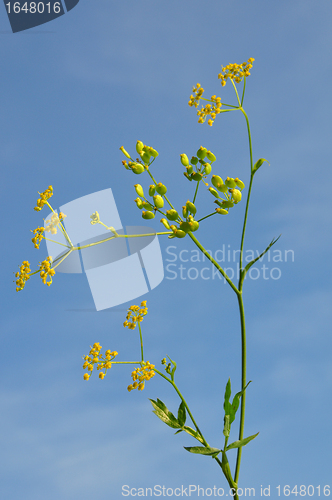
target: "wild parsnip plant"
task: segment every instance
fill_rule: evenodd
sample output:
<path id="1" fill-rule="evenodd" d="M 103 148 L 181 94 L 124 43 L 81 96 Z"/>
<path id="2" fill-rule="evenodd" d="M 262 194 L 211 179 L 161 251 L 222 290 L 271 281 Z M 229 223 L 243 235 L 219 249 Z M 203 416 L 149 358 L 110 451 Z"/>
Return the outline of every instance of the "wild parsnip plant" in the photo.
<path id="1" fill-rule="evenodd" d="M 261 158 L 253 162 L 251 134 L 248 117 L 243 107 L 246 87 L 246 79 L 249 75 L 254 59 L 250 58 L 246 63 L 226 65 L 218 76 L 223 87 L 229 79 L 235 91 L 236 104 L 225 104 L 221 98 L 214 95 L 209 99 L 203 97 L 204 90 L 199 83 L 194 87 L 188 105 L 197 109 L 198 122 L 203 123 L 207 120 L 211 127 L 217 116 L 222 113 L 240 111 L 245 119 L 248 133 L 250 164 L 250 172 L 248 190 L 241 179 L 228 177 L 223 180 L 218 173 L 211 174 L 217 157 L 211 152 L 201 145 L 190 161 L 185 153 L 180 155 L 181 164 L 185 168 L 184 175 L 191 184 L 192 194 L 178 211 L 168 198 L 166 185 L 152 173 L 152 166 L 158 155 L 158 151 L 137 140 L 136 149 L 137 158 L 133 159 L 123 146 L 120 149 L 127 159 L 122 162 L 126 169 L 137 175 L 147 174 L 153 182 L 144 189 L 139 183 L 134 186 L 137 196 L 135 202 L 145 220 L 154 219 L 157 213 L 163 216 L 160 220 L 166 231 L 142 235 L 119 235 L 115 228 L 102 222 L 97 211 L 90 216 L 92 225 L 101 223 L 112 235 L 100 241 L 80 246 L 73 245 L 63 223 L 66 214 L 61 213 L 57 214 L 50 205 L 49 200 L 53 194 L 52 185 L 40 195 L 35 210 L 40 211 L 46 204 L 52 213 L 51 218 L 45 221 L 44 226 L 34 230 L 33 244 L 37 249 L 43 239 L 53 241 L 46 233 L 54 234 L 60 229 L 67 243 L 61 245 L 67 248 L 64 254 L 53 260 L 50 256 L 39 264 L 39 269 L 31 273 L 29 261 L 24 261 L 16 275 L 16 291 L 22 291 L 29 277 L 39 273 L 44 284 L 50 285 L 56 269 L 73 251 L 93 246 L 117 238 L 127 238 L 157 235 L 166 235 L 170 238 L 190 238 L 193 242 L 225 279 L 236 296 L 238 302 L 241 327 L 241 389 L 231 400 L 231 380 L 227 381 L 224 398 L 224 446 L 211 447 L 207 442 L 175 380 L 176 362 L 168 357 L 161 360 L 160 371 L 145 358 L 143 344 L 142 323 L 148 311 L 145 299 L 140 305 L 130 306 L 123 327 L 139 332 L 140 355 L 137 360 L 125 361 L 115 361 L 118 353 L 109 349 L 102 354 L 102 347 L 98 342 L 94 343 L 87 355 L 83 357 L 84 380 L 89 380 L 95 367 L 99 373 L 99 378 L 104 379 L 107 372 L 114 364 L 131 364 L 135 366 L 131 374 L 132 381 L 128 386 L 129 392 L 135 389 L 142 391 L 146 383 L 157 374 L 169 383 L 174 389 L 181 400 L 175 416 L 160 399 L 152 400 L 153 412 L 167 425 L 176 430 L 175 434 L 185 432 L 198 441 L 199 445 L 185 448 L 188 452 L 212 457 L 222 469 L 231 490 L 231 495 L 238 500 L 238 486 L 242 448 L 255 438 L 258 433 L 244 438 L 244 430 L 246 391 L 249 384 L 246 375 L 246 329 L 243 296 L 244 279 L 248 271 L 274 244 L 279 238 L 274 239 L 260 255 L 244 266 L 243 261 L 244 244 L 250 198 L 254 177 L 259 169 L 267 160 Z M 196 236 L 204 220 L 213 216 L 226 216 L 243 198 L 245 194 L 245 212 L 240 242 L 239 263 L 240 273 L 238 283 L 234 282 L 206 250 Z M 197 198 L 203 187 L 216 206 L 212 212 L 198 217 Z M 240 406 L 240 411 L 238 439 L 229 443 L 232 425 Z M 228 460 L 228 452 L 237 449 L 236 466 L 232 475 Z M 237 89 L 242 86 L 241 99 Z M 192 426 L 186 425 L 188 416 Z M 205 102 L 199 110 L 200 101 Z"/>

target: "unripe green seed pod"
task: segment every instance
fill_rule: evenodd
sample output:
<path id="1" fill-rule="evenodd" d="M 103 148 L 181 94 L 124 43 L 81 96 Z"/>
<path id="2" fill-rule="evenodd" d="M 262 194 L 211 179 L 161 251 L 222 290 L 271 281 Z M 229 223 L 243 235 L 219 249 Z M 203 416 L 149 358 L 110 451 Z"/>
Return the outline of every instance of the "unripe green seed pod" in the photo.
<path id="1" fill-rule="evenodd" d="M 242 196 L 241 191 L 240 191 L 237 189 L 231 189 L 230 191 L 232 195 L 232 199 L 236 202 L 242 201 L 241 200 Z"/>
<path id="2" fill-rule="evenodd" d="M 150 160 L 150 156 L 147 152 L 143 152 L 143 154 L 141 151 L 140 155 L 143 162 L 147 165 L 148 165 Z"/>
<path id="3" fill-rule="evenodd" d="M 191 162 L 193 165 L 197 165 L 198 161 L 198 158 L 194 156 L 191 158 Z"/>
<path id="4" fill-rule="evenodd" d="M 136 150 L 138 154 L 140 153 L 144 146 L 143 142 L 141 141 L 137 141 L 136 146 Z"/>
<path id="5" fill-rule="evenodd" d="M 200 146 L 199 150 L 197 152 L 197 157 L 201 159 L 204 159 L 206 155 L 207 151 L 207 149 L 201 146 Z"/>
<path id="6" fill-rule="evenodd" d="M 186 167 L 187 166 L 189 165 L 189 161 L 187 155 L 185 154 L 180 154 L 180 157 L 182 165 Z"/>
<path id="7" fill-rule="evenodd" d="M 222 208 L 216 208 L 216 212 L 219 214 L 224 214 L 224 215 L 228 214 L 228 211 Z"/>
<path id="8" fill-rule="evenodd" d="M 163 218 L 159 221 L 165 226 L 166 229 L 171 229 L 171 228 L 168 222 L 165 218 Z"/>
<path id="9" fill-rule="evenodd" d="M 194 215 L 195 215 L 197 210 L 194 204 L 188 200 L 186 203 L 186 205 L 188 212 L 189 212 Z"/>
<path id="10" fill-rule="evenodd" d="M 211 172 L 212 168 L 210 164 L 209 163 L 205 163 L 204 167 L 204 171 L 206 175 L 209 175 Z"/>
<path id="11" fill-rule="evenodd" d="M 181 230 L 177 230 L 175 234 L 176 237 L 178 238 L 182 238 L 186 236 L 186 232 L 185 232 Z"/>
<path id="12" fill-rule="evenodd" d="M 151 157 L 152 155 L 155 159 L 159 154 L 155 149 L 151 147 L 150 149 Z"/>
<path id="13" fill-rule="evenodd" d="M 213 175 L 211 179 L 211 181 L 214 187 L 216 187 L 219 191 L 222 185 L 223 185 L 223 181 L 221 177 L 217 175 Z"/>
<path id="14" fill-rule="evenodd" d="M 227 177 L 225 181 L 225 185 L 229 188 L 234 188 L 236 187 L 236 183 L 234 179 L 229 177 Z"/>
<path id="15" fill-rule="evenodd" d="M 219 207 L 223 207 L 222 201 L 221 203 L 219 200 L 215 200 L 214 203 L 216 203 Z"/>
<path id="16" fill-rule="evenodd" d="M 180 223 L 180 230 L 185 231 L 183 232 L 188 233 L 190 230 L 191 232 L 191 227 L 192 223 L 190 222 L 184 221 Z"/>
<path id="17" fill-rule="evenodd" d="M 136 174 L 141 174 L 145 170 L 143 165 L 142 165 L 138 163 L 134 163 L 132 167 L 132 171 Z"/>
<path id="18" fill-rule="evenodd" d="M 234 203 L 232 201 L 228 200 L 229 201 L 222 201 L 222 204 L 224 208 L 230 208 L 234 206 Z"/>
<path id="19" fill-rule="evenodd" d="M 177 220 L 179 216 L 177 211 L 175 209 L 171 209 L 166 211 L 166 216 L 168 220 L 173 221 Z"/>
<path id="20" fill-rule="evenodd" d="M 154 206 L 148 202 L 146 201 L 142 201 L 142 208 L 146 209 L 144 210 L 152 211 L 154 210 Z"/>
<path id="21" fill-rule="evenodd" d="M 163 196 L 158 195 L 154 195 L 156 196 L 153 196 L 155 206 L 158 208 L 162 208 L 164 205 L 164 201 L 162 197 Z"/>
<path id="22" fill-rule="evenodd" d="M 209 188 L 208 189 L 212 195 L 216 197 L 217 198 L 219 198 L 219 194 L 218 193 L 214 188 L 211 187 Z"/>
<path id="23" fill-rule="evenodd" d="M 197 221 L 192 221 L 191 226 L 191 230 L 192 232 L 196 231 L 199 227 L 199 222 Z"/>
<path id="24" fill-rule="evenodd" d="M 186 167 L 187 173 L 190 175 L 193 171 L 193 167 L 194 166 L 190 165 Z"/>
<path id="25" fill-rule="evenodd" d="M 125 150 L 123 146 L 122 145 L 119 149 L 121 150 L 126 157 L 130 159 L 130 157 L 129 153 Z"/>
<path id="26" fill-rule="evenodd" d="M 156 187 L 156 189 L 157 193 L 161 195 L 165 195 L 167 191 L 167 190 L 166 186 L 161 183 L 158 183 Z"/>
<path id="27" fill-rule="evenodd" d="M 182 213 L 184 218 L 187 218 L 188 216 L 188 211 L 186 206 L 183 206 L 182 209 Z"/>
<path id="28" fill-rule="evenodd" d="M 136 198 L 134 201 L 136 202 L 138 208 L 141 209 L 143 208 L 143 203 L 141 199 L 140 198 Z"/>
<path id="29" fill-rule="evenodd" d="M 200 173 L 198 172 L 194 172 L 196 173 L 191 174 L 192 179 L 196 181 L 201 181 L 203 177 L 204 176 Z"/>
<path id="30" fill-rule="evenodd" d="M 244 189 L 245 185 L 239 178 L 235 178 L 236 185 L 240 190 Z"/>
<path id="31" fill-rule="evenodd" d="M 136 192 L 139 196 L 144 198 L 144 192 L 142 186 L 139 184 L 135 184 L 137 185 L 134 185 Z"/>
<path id="32" fill-rule="evenodd" d="M 143 211 L 142 213 L 142 217 L 145 219 L 153 219 L 155 216 L 156 215 L 152 212 L 150 211 Z"/>
<path id="33" fill-rule="evenodd" d="M 156 186 L 154 185 L 150 185 L 149 188 L 149 196 L 153 196 L 155 194 Z"/>
<path id="34" fill-rule="evenodd" d="M 216 161 L 216 157 L 215 156 L 211 151 L 207 151 L 206 155 L 209 160 L 209 161 L 213 162 Z"/>

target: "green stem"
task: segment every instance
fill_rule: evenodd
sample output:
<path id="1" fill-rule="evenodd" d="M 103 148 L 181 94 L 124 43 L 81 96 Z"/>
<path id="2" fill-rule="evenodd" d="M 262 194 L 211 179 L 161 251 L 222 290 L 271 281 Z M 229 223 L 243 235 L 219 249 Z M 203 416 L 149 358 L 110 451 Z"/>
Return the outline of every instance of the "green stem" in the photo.
<path id="1" fill-rule="evenodd" d="M 197 184 L 193 200 L 192 204 L 193 203 L 194 205 L 196 198 L 200 182 L 199 180 L 197 183 Z"/>
<path id="2" fill-rule="evenodd" d="M 237 295 L 238 294 L 240 293 L 236 286 L 235 286 L 231 280 L 227 275 L 223 269 L 219 265 L 209 254 L 205 249 L 199 242 L 191 232 L 188 233 L 188 234 L 192 240 L 193 240 L 196 245 L 202 252 L 214 265 L 219 271 L 234 291 Z"/>
<path id="3" fill-rule="evenodd" d="M 143 348 L 143 343 L 141 327 L 140 322 L 138 322 L 138 325 L 140 334 L 140 338 L 141 352 L 141 360 L 143 363 L 144 359 Z"/>
<path id="4" fill-rule="evenodd" d="M 241 325 L 241 348 L 242 356 L 241 361 L 242 373 L 241 377 L 242 387 L 242 391 L 246 386 L 246 332 L 245 317 L 243 300 L 241 291 L 238 295 L 238 299 L 240 315 Z M 245 411 L 246 391 L 244 391 L 241 397 L 240 427 L 239 430 L 239 440 L 243 439 L 244 427 L 245 415 Z M 235 483 L 238 483 L 240 468 L 242 451 L 242 447 L 239 447 L 237 453 L 235 475 L 234 479 Z"/>
<path id="5" fill-rule="evenodd" d="M 215 212 L 212 213 L 206 216 L 205 216 L 197 221 L 198 222 L 200 222 L 205 219 L 209 217 L 217 214 L 216 210 Z"/>

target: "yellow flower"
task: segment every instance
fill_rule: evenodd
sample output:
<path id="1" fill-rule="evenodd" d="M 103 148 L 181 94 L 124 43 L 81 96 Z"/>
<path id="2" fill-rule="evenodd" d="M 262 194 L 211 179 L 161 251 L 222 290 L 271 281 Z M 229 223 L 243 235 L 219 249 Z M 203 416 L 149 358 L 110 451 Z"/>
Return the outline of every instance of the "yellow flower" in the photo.
<path id="1" fill-rule="evenodd" d="M 128 386 L 128 390 L 130 391 L 137 388 L 139 390 L 143 390 L 145 382 L 143 381 L 150 380 L 155 374 L 154 370 L 152 369 L 156 366 L 147 361 L 146 363 L 142 361 L 142 365 L 136 368 L 131 374 L 133 381 L 133 385 Z"/>
<path id="2" fill-rule="evenodd" d="M 47 201 L 53 194 L 53 188 L 51 185 L 42 193 L 37 192 L 40 194 L 40 198 L 37 201 L 36 207 L 34 207 L 34 210 L 39 211 L 43 208 L 44 205 Z"/>
<path id="3" fill-rule="evenodd" d="M 40 276 L 44 284 L 46 284 L 50 286 L 52 282 L 52 278 L 55 274 L 55 270 L 51 268 L 52 258 L 49 256 L 43 261 L 39 265 Z M 47 277 L 49 277 L 51 281 L 47 281 Z"/>
<path id="4" fill-rule="evenodd" d="M 28 261 L 23 261 L 22 265 L 20 267 L 20 271 L 15 274 L 15 277 L 19 279 L 16 280 L 16 291 L 24 290 L 22 289 L 24 288 L 26 281 L 30 278 L 31 268 L 30 270 L 30 265 Z"/>

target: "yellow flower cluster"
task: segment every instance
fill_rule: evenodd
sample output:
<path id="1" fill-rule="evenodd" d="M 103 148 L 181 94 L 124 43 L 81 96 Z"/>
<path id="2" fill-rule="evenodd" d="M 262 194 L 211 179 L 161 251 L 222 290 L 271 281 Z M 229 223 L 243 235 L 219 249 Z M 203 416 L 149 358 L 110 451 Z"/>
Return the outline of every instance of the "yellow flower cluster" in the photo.
<path id="1" fill-rule="evenodd" d="M 147 314 L 147 309 L 146 305 L 147 301 L 142 301 L 140 306 L 138 306 L 134 305 L 129 307 L 125 322 L 123 323 L 124 327 L 128 327 L 128 329 L 130 329 L 134 330 L 137 324 L 143 321 L 143 317 Z"/>
<path id="2" fill-rule="evenodd" d="M 38 211 L 42 210 L 43 207 L 46 202 L 53 194 L 53 188 L 51 185 L 42 193 L 38 193 L 40 194 L 40 198 L 37 201 L 37 205 L 38 206 L 34 207 L 34 210 Z"/>
<path id="3" fill-rule="evenodd" d="M 218 79 L 221 79 L 221 85 L 224 86 L 226 85 L 226 81 L 228 78 L 234 80 L 237 84 L 241 81 L 244 76 L 249 76 L 250 74 L 249 70 L 252 68 L 252 64 L 255 59 L 253 58 L 249 58 L 248 61 L 241 64 L 229 64 L 225 67 L 222 67 L 222 72 L 218 74 Z"/>
<path id="4" fill-rule="evenodd" d="M 33 233 L 36 235 L 32 238 L 32 242 L 34 243 L 35 248 L 39 249 L 40 243 L 43 238 L 44 227 L 37 227 L 37 229 L 33 230 Z"/>
<path id="5" fill-rule="evenodd" d="M 220 109 L 222 105 L 221 102 L 221 98 L 214 95 L 215 96 L 211 96 L 212 105 L 210 104 L 205 105 L 207 106 L 202 106 L 202 109 L 197 111 L 197 114 L 199 117 L 198 123 L 204 123 L 206 119 L 206 117 L 210 115 L 211 117 L 208 121 L 208 125 L 212 126 L 217 114 L 218 114 L 222 111 Z"/>
<path id="6" fill-rule="evenodd" d="M 53 212 L 51 219 L 46 220 L 46 224 L 49 224 L 45 227 L 45 231 L 50 232 L 52 233 L 50 234 L 56 234 L 57 232 L 57 227 L 60 223 L 60 221 L 63 221 L 66 216 L 66 215 L 61 212 L 60 211 L 59 216 L 57 213 Z"/>
<path id="7" fill-rule="evenodd" d="M 89 373 L 85 373 L 83 377 L 85 381 L 89 379 L 96 363 L 97 365 L 97 370 L 105 369 L 105 372 L 99 372 L 99 378 L 102 379 L 105 377 L 107 370 L 111 368 L 113 359 L 119 354 L 115 351 L 111 352 L 110 350 L 105 350 L 105 357 L 100 353 L 102 346 L 98 343 L 94 343 L 93 347 L 91 347 L 89 354 L 83 358 L 85 361 L 83 365 L 83 369 L 87 369 Z"/>
<path id="8" fill-rule="evenodd" d="M 201 110 L 196 111 L 199 118 L 198 123 L 204 123 L 209 114 L 211 118 L 208 121 L 208 123 L 211 127 L 217 115 L 221 112 L 221 107 L 222 105 L 220 97 L 216 97 L 216 95 L 212 95 L 210 102 L 213 104 L 207 104 L 206 106 L 202 106 Z M 192 107 L 193 106 L 197 108 L 200 100 L 204 91 L 198 82 L 197 84 L 193 89 L 193 93 L 190 97 L 188 104 Z"/>
<path id="9" fill-rule="evenodd" d="M 133 384 L 129 385 L 127 389 L 128 389 L 129 392 L 136 388 L 139 390 L 144 390 L 145 380 L 150 380 L 155 374 L 156 373 L 152 369 L 156 366 L 147 361 L 146 363 L 142 362 L 142 366 L 138 367 L 137 369 L 133 371 L 131 375 L 133 380 Z"/>
<path id="10" fill-rule="evenodd" d="M 22 265 L 20 267 L 20 271 L 15 274 L 15 277 L 19 279 L 16 280 L 16 291 L 24 290 L 22 289 L 24 288 L 26 281 L 30 278 L 29 273 L 31 272 L 30 265 L 28 261 L 23 261 Z"/>
<path id="11" fill-rule="evenodd" d="M 49 256 L 43 261 L 39 265 L 40 276 L 44 284 L 46 284 L 50 286 L 52 282 L 52 276 L 54 276 L 55 272 L 55 270 L 51 268 L 52 260 L 53 259 Z M 47 277 L 49 277 L 51 281 L 47 281 Z"/>

